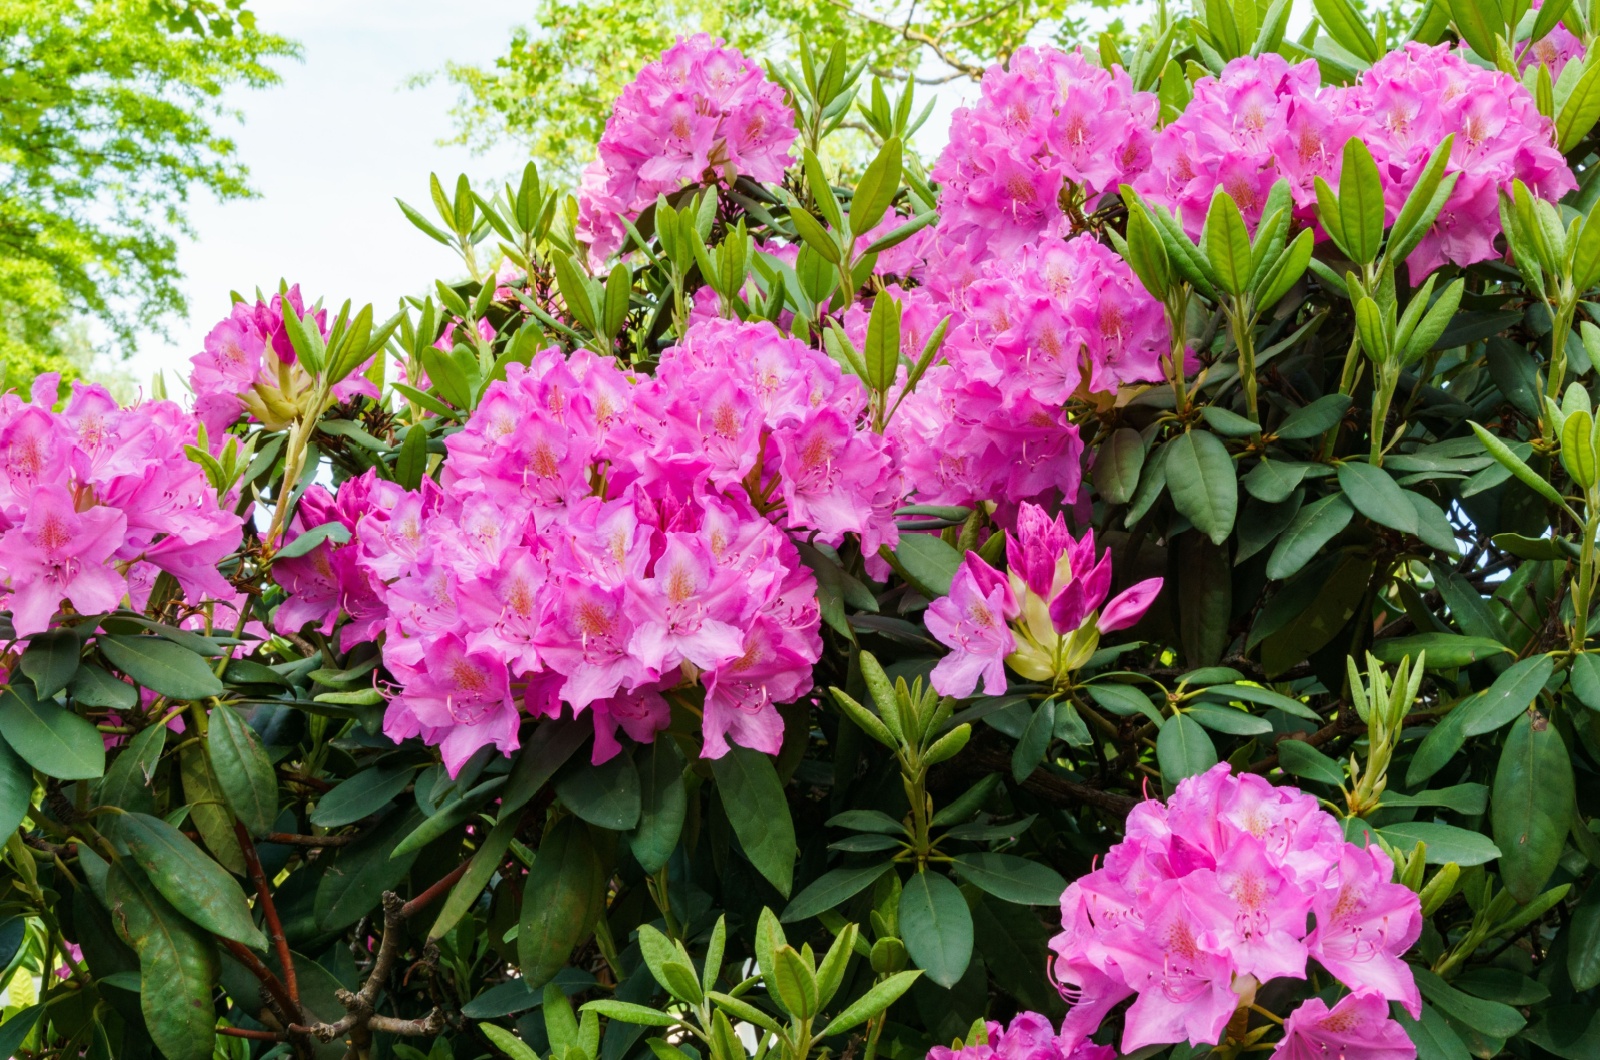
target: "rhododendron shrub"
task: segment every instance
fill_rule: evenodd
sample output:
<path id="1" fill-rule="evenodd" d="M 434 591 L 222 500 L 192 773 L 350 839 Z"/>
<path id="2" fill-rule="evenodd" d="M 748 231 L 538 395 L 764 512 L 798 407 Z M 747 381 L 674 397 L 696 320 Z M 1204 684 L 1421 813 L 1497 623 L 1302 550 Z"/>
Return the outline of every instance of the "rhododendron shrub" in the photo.
<path id="1" fill-rule="evenodd" d="M 1314 14 L 1223 5 L 1067 51 L 1029 39 L 931 110 L 919 85 L 878 81 L 845 45 L 762 63 L 705 34 L 677 41 L 626 87 L 576 189 L 526 172 L 496 191 L 463 177 L 396 215 L 459 255 L 461 268 L 386 313 L 282 280 L 224 306 L 185 371 L 126 399 L 49 377 L 0 398 L 0 861 L 0 1036 L 16 1056 L 590 1060 L 1188 1060 L 1266 1055 L 1282 1060 L 1588 1060 L 1600 1035 L 1598 621 L 1600 450 L 1593 389 L 1600 339 L 1596 28 L 1587 7 L 1436 3 L 1411 27 L 1322 0 Z"/>

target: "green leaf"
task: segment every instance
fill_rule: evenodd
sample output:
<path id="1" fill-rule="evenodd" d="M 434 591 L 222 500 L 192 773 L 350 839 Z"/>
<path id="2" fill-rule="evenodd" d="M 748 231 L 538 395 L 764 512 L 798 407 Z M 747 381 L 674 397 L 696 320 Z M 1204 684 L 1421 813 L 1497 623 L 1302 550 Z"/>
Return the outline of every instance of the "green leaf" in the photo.
<path id="1" fill-rule="evenodd" d="M 1522 1034 L 1523 1039 L 1565 1060 L 1591 1060 L 1600 1053 L 1600 1016 L 1590 1004 L 1554 1005 L 1546 1011 L 1542 1020 Z"/>
<path id="2" fill-rule="evenodd" d="M 1352 404 L 1352 399 L 1347 395 L 1336 393 L 1324 396 L 1289 414 L 1273 433 L 1280 439 L 1291 440 L 1307 439 L 1319 436 L 1338 425 Z"/>
<path id="3" fill-rule="evenodd" d="M 1600 653 L 1585 652 L 1573 657 L 1569 671 L 1571 688 L 1585 707 L 1593 711 L 1600 711 Z"/>
<path id="4" fill-rule="evenodd" d="M 787 897 L 792 885 L 794 862 L 798 852 L 793 824 L 783 787 L 770 757 L 747 748 L 732 747 L 728 753 L 710 762 L 723 807 L 744 854 L 765 878 Z"/>
<path id="5" fill-rule="evenodd" d="M 1526 714 L 1513 725 L 1502 751 L 1493 784 L 1491 814 L 1495 842 L 1501 850 L 1499 868 L 1503 885 L 1521 903 L 1531 902 L 1543 889 L 1558 864 L 1565 845 L 1575 793 L 1574 778 L 1570 755 L 1558 730 L 1542 715 Z"/>
<path id="6" fill-rule="evenodd" d="M 1346 246 L 1356 264 L 1368 265 L 1376 261 L 1381 246 L 1385 223 L 1385 203 L 1382 183 L 1372 155 L 1361 137 L 1352 135 L 1345 145 L 1340 173 L 1339 194 L 1340 213 Z M 1319 9 L 1324 5 L 1339 0 L 1320 0 Z M 1378 56 L 1370 54 L 1369 61 L 1375 61 Z"/>
<path id="7" fill-rule="evenodd" d="M 1211 686 L 1205 690 L 1204 696 L 1208 698 L 1220 698 L 1225 701 L 1238 700 L 1276 708 L 1289 714 L 1321 724 L 1323 719 L 1305 703 L 1264 687 L 1236 683 Z"/>
<path id="8" fill-rule="evenodd" d="M 1381 525 L 1412 535 L 1417 534 L 1417 521 L 1416 510 L 1406 498 L 1405 493 L 1388 473 L 1367 463 L 1346 461 L 1338 465 L 1337 472 L 1340 487 L 1355 509 L 1364 516 Z"/>
<path id="9" fill-rule="evenodd" d="M 128 846 L 136 863 L 146 872 L 157 891 L 176 908 L 202 928 L 255 949 L 265 950 L 268 941 L 254 923 L 246 897 L 235 879 L 173 826 L 152 815 L 136 813 L 124 814 L 119 836 Z"/>
<path id="10" fill-rule="evenodd" d="M 637 749 L 634 754 L 641 758 L 638 767 L 641 794 L 638 824 L 629 836 L 630 849 L 643 870 L 652 875 L 665 866 L 677 844 L 687 815 L 688 799 L 683 780 L 684 760 L 674 741 L 663 736 Z"/>
<path id="11" fill-rule="evenodd" d="M 1505 1039 L 1514 1036 L 1526 1026 L 1526 1019 L 1513 1007 L 1493 1001 L 1472 997 L 1451 986 L 1427 968 L 1413 967 L 1415 979 L 1424 997 L 1443 1013 L 1459 1021 L 1470 1028 L 1491 1037 Z"/>
<path id="12" fill-rule="evenodd" d="M 469 790 L 453 795 L 437 806 L 429 816 L 403 837 L 390 853 L 391 860 L 413 856 L 434 841 L 456 830 L 475 816 L 483 805 L 506 785 L 507 777 L 499 776 L 479 784 Z"/>
<path id="13" fill-rule="evenodd" d="M 901 536 L 893 555 L 915 586 L 934 597 L 947 595 L 954 575 L 961 562 L 961 554 L 935 534 L 909 533 Z"/>
<path id="14" fill-rule="evenodd" d="M 836 1015 L 821 1032 L 823 1037 L 830 1037 L 854 1028 L 885 1011 L 909 989 L 921 975 L 921 971 L 909 970 L 895 973 L 876 983 L 864 994 Z"/>
<path id="15" fill-rule="evenodd" d="M 1398 823 L 1384 827 L 1379 832 L 1385 840 L 1402 849 L 1412 849 L 1419 843 L 1426 843 L 1426 863 L 1431 864 L 1455 863 L 1463 868 L 1487 863 L 1501 857 L 1501 850 L 1489 837 L 1477 832 L 1442 823 L 1422 821 Z"/>
<path id="16" fill-rule="evenodd" d="M 1448 0 L 1448 5 L 1455 25 L 1462 38 L 1480 58 L 1493 62 L 1497 53 L 1495 37 L 1505 33 L 1505 20 L 1496 4 L 1482 0 Z"/>
<path id="17" fill-rule="evenodd" d="M 151 1040 L 168 1060 L 212 1060 L 216 1018 L 211 994 L 219 972 L 215 946 L 196 926 L 175 911 L 138 867 L 125 862 L 110 865 L 107 874 L 107 897 L 116 914 L 112 917 L 117 933 L 138 954 L 140 966 L 140 1005 Z"/>
<path id="18" fill-rule="evenodd" d="M 0 1025 L 0 1055 L 14 1057 L 46 1010 L 45 1003 L 38 1003 L 21 1009 Z"/>
<path id="19" fill-rule="evenodd" d="M 258 737 L 230 706 L 220 703 L 211 709 L 207 738 L 207 747 L 213 771 L 230 807 L 238 819 L 252 835 L 259 836 L 271 831 L 278 814 L 278 792 L 276 775 L 272 763 Z"/>
<path id="20" fill-rule="evenodd" d="M 1306 742 L 1290 738 L 1280 741 L 1276 747 L 1280 765 L 1285 772 L 1338 787 L 1345 782 L 1345 772 L 1338 762 Z"/>
<path id="21" fill-rule="evenodd" d="M 584 720 L 576 719 L 545 721 L 538 729 L 539 739 L 520 753 L 512 768 L 509 782 L 502 796 L 499 819 L 504 820 L 519 812 L 590 737 L 593 728 Z"/>
<path id="22" fill-rule="evenodd" d="M 81 780 L 99 778 L 105 771 L 105 753 L 103 740 L 92 724 L 75 713 L 48 700 L 40 702 L 27 685 L 20 683 L 6 687 L 0 694 L 0 735 L 26 761 L 45 775 L 62 780 Z"/>
<path id="23" fill-rule="evenodd" d="M 1382 52 L 1358 11 L 1346 0 L 1314 0 L 1314 8 L 1320 21 L 1331 37 L 1348 52 L 1370 64 L 1381 58 Z"/>
<path id="24" fill-rule="evenodd" d="M 1091 474 L 1096 491 L 1107 504 L 1127 504 L 1131 499 L 1138 484 L 1145 457 L 1144 441 L 1138 431 L 1124 427 L 1113 432 L 1098 449 Z"/>
<path id="25" fill-rule="evenodd" d="M 1353 517 L 1354 511 L 1349 502 L 1341 494 L 1332 494 L 1302 508 L 1279 538 L 1268 560 L 1266 572 L 1268 578 L 1276 580 L 1286 579 L 1299 571 L 1309 562 L 1336 536 L 1345 529 Z"/>
<path id="26" fill-rule="evenodd" d="M 1469 425 L 1491 456 L 1522 483 L 1553 504 L 1562 505 L 1563 500 L 1559 492 L 1546 480 L 1515 455 L 1505 443 L 1476 423 L 1469 421 Z M 1600 71 L 1600 63 L 1594 68 Z"/>
<path id="27" fill-rule="evenodd" d="M 837 266 L 842 262 L 842 256 L 840 250 L 832 235 L 813 217 L 806 210 L 794 206 L 789 212 L 789 218 L 803 242 L 830 264 Z"/>
<path id="28" fill-rule="evenodd" d="M 328 522 L 312 528 L 296 536 L 295 539 L 277 551 L 275 555 L 275 559 L 291 559 L 305 556 L 319 546 L 328 543 L 335 545 L 346 543 L 351 539 L 350 530 L 339 522 Z"/>
<path id="29" fill-rule="evenodd" d="M 1459 706 L 1434 725 L 1424 738 L 1413 755 L 1406 774 L 1406 785 L 1417 785 L 1425 782 L 1453 758 L 1465 742 L 1463 727 L 1466 718 Z"/>
<path id="30" fill-rule="evenodd" d="M 530 1046 L 517 1037 L 511 1030 L 486 1022 L 476 1023 L 476 1029 L 483 1033 L 497 1049 L 513 1060 L 540 1060 L 539 1054 Z"/>
<path id="31" fill-rule="evenodd" d="M 899 137 L 891 137 L 883 145 L 874 159 L 862 173 L 857 183 L 850 211 L 850 230 L 858 236 L 867 232 L 879 223 L 899 190 L 902 164 L 902 147 Z"/>
<path id="32" fill-rule="evenodd" d="M 1227 192 L 1218 190 L 1212 199 L 1204 226 L 1203 239 L 1206 258 L 1217 277 L 1219 285 L 1226 294 L 1241 296 L 1248 292 L 1253 273 L 1252 247 L 1248 229 L 1238 206 Z"/>
<path id="33" fill-rule="evenodd" d="M 1037 769 L 1042 762 L 1054 733 L 1056 706 L 1054 698 L 1047 698 L 1035 708 L 1014 749 L 1011 763 L 1013 779 L 1020 784 Z"/>
<path id="34" fill-rule="evenodd" d="M 1254 498 L 1268 504 L 1281 504 L 1295 491 L 1314 465 L 1301 462 L 1263 459 L 1259 464 L 1243 477 L 1242 482 L 1246 491 Z"/>
<path id="35" fill-rule="evenodd" d="M 1535 656 L 1518 662 L 1502 672 L 1484 692 L 1456 708 L 1457 712 L 1466 712 L 1462 724 L 1463 735 L 1470 738 L 1497 730 L 1528 709 L 1553 674 L 1554 662 L 1550 656 Z"/>
<path id="36" fill-rule="evenodd" d="M 866 371 L 864 380 L 873 391 L 885 392 L 894 384 L 897 370 L 901 362 L 901 307 L 899 302 L 885 292 L 873 299 L 862 356 Z"/>
<path id="37" fill-rule="evenodd" d="M 1574 990 L 1586 991 L 1600 984 L 1600 880 L 1591 881 L 1572 913 L 1567 940 L 1567 970 Z"/>
<path id="38" fill-rule="evenodd" d="M 564 818 L 545 835 L 527 877 L 517 939 L 517 951 L 522 975 L 532 990 L 549 983 L 587 936 L 604 909 L 605 872 L 585 825 L 574 818 Z"/>
<path id="39" fill-rule="evenodd" d="M 515 817 L 496 824 L 473 855 L 467 871 L 452 888 L 428 934 L 429 941 L 444 937 L 473 906 L 494 875 L 500 870 L 506 852 L 521 822 Z"/>
<path id="40" fill-rule="evenodd" d="M 1215 435 L 1202 431 L 1190 431 L 1173 439 L 1164 449 L 1167 454 L 1165 471 L 1167 484 L 1177 510 L 1191 521 L 1197 529 L 1219 545 L 1226 541 L 1233 527 L 1238 503 L 1238 485 L 1232 460 L 1223 444 Z"/>
<path id="41" fill-rule="evenodd" d="M 392 812 L 363 833 L 357 842 L 338 848 L 317 886 L 312 908 L 316 926 L 322 932 L 335 932 L 354 924 L 380 905 L 382 892 L 395 888 L 409 873 L 416 854 L 394 859 L 389 856 L 400 838 L 412 832 L 424 819 L 421 810 L 413 805 L 409 810 Z"/>
<path id="42" fill-rule="evenodd" d="M 34 786 L 34 778 L 32 768 L 15 753 L 7 742 L 0 740 L 0 837 L 13 833 L 26 817 L 30 808 Z"/>
<path id="43" fill-rule="evenodd" d="M 1509 649 L 1499 642 L 1486 638 L 1443 633 L 1429 633 L 1402 637 L 1379 639 L 1371 648 L 1373 655 L 1382 663 L 1395 664 L 1406 658 L 1414 659 L 1426 652 L 1426 665 L 1429 670 L 1455 669 L 1488 658 L 1509 653 Z"/>
<path id="44" fill-rule="evenodd" d="M 835 908 L 877 881 L 892 866 L 892 862 L 883 862 L 873 866 L 834 869 L 825 873 L 802 890 L 784 909 L 780 918 L 782 922 L 789 923 L 806 919 Z"/>
<path id="45" fill-rule="evenodd" d="M 428 433 L 425 425 L 415 424 L 407 429 L 396 458 L 395 467 L 395 481 L 404 489 L 413 491 L 418 489 L 426 472 L 428 456 L 427 449 Z"/>
<path id="46" fill-rule="evenodd" d="M 1590 63 L 1558 111 L 1555 119 L 1557 147 L 1564 153 L 1572 150 L 1587 135 L 1600 117 L 1600 63 Z M 1472 0 L 1453 0 L 1454 4 L 1468 3 Z"/>
<path id="47" fill-rule="evenodd" d="M 80 667 L 69 686 L 69 694 L 75 704 L 93 707 L 105 707 L 122 711 L 132 710 L 140 701 L 137 688 L 125 681 L 118 679 L 100 667 L 92 664 L 85 664 Z"/>
<path id="48" fill-rule="evenodd" d="M 601 999 L 583 1004 L 581 1012 L 593 1012 L 609 1019 L 636 1025 L 652 1027 L 672 1027 L 681 1023 L 677 1017 L 646 1006 L 610 999 Z"/>
<path id="49" fill-rule="evenodd" d="M 81 652 L 81 643 L 76 632 L 70 629 L 62 628 L 34 635 L 19 659 L 20 670 L 33 681 L 37 695 L 42 698 L 51 698 L 66 687 L 78 670 Z"/>
<path id="50" fill-rule="evenodd" d="M 202 657 L 163 638 L 151 636 L 102 635 L 95 641 L 107 661 L 144 687 L 175 700 L 198 700 L 221 695 L 225 689 L 220 680 Z"/>
<path id="51" fill-rule="evenodd" d="M 1055 906 L 1059 903 L 1067 882 L 1055 870 L 1041 863 L 1012 855 L 992 853 L 970 853 L 956 855 L 951 868 L 957 877 L 1002 900 L 1021 905 Z"/>
<path id="52" fill-rule="evenodd" d="M 309 817 L 311 824 L 325 828 L 335 828 L 353 823 L 377 812 L 394 800 L 411 782 L 416 770 L 402 765 L 387 763 L 373 766 L 356 773 L 321 796 Z"/>
<path id="53" fill-rule="evenodd" d="M 1220 406 L 1208 405 L 1201 408 L 1202 417 L 1210 428 L 1216 433 L 1232 437 L 1248 437 L 1260 432 L 1260 424 Z"/>
<path id="54" fill-rule="evenodd" d="M 1456 1033 L 1442 1015 L 1430 1005 L 1423 1002 L 1421 1020 L 1413 1020 L 1408 1013 L 1396 1006 L 1392 1011 L 1392 1015 L 1402 1026 L 1411 1040 L 1417 1046 L 1417 1060 L 1470 1060 L 1471 1055 Z"/>
<path id="55" fill-rule="evenodd" d="M 1177 714 L 1167 720 L 1157 737 L 1157 758 L 1163 777 L 1168 783 L 1175 784 L 1186 777 L 1199 775 L 1218 763 L 1218 756 L 1214 745 L 1202 726 L 1183 714 Z"/>
<path id="56" fill-rule="evenodd" d="M 1239 709 L 1201 703 L 1190 707 L 1185 713 L 1208 729 L 1233 735 L 1259 736 L 1271 733 L 1274 729 L 1270 722 Z"/>
<path id="57" fill-rule="evenodd" d="M 638 822 L 641 810 L 640 777 L 631 757 L 625 750 L 598 766 L 583 764 L 558 776 L 555 782 L 555 790 L 562 803 L 580 818 L 599 827 L 618 832 L 631 830 Z"/>
<path id="58" fill-rule="evenodd" d="M 1387 789 L 1382 796 L 1382 805 L 1386 807 L 1443 807 L 1468 816 L 1475 816 L 1484 812 L 1488 804 L 1488 786 L 1476 783 L 1465 783 L 1443 788 L 1407 794 Z"/>
<path id="59" fill-rule="evenodd" d="M 969 909 L 959 889 L 947 877 L 926 871 L 915 874 L 903 887 L 898 904 L 898 922 L 902 939 L 912 960 L 927 973 L 929 979 L 948 989 L 954 986 L 965 973 L 970 962 L 973 944 L 973 923 Z"/>

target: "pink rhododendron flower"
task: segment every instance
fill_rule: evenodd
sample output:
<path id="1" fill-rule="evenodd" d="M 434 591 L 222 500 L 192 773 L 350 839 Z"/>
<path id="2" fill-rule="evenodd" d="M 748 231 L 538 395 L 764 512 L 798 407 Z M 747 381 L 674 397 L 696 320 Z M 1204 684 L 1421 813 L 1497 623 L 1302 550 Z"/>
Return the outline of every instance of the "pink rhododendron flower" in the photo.
<path id="1" fill-rule="evenodd" d="M 1115 1060 L 1116 1051 L 1110 1047 L 1083 1042 L 1070 1049 L 1064 1049 L 1062 1041 L 1046 1017 L 1034 1012 L 1021 1012 L 1015 1016 L 1009 1026 L 1004 1028 L 997 1022 L 989 1021 L 986 1025 L 987 1042 L 970 1044 L 960 1048 L 936 1046 L 928 1052 L 928 1060 Z"/>
<path id="2" fill-rule="evenodd" d="M 197 441 L 198 421 L 171 402 L 147 402 L 123 409 L 101 386 L 75 383 L 61 413 L 53 412 L 60 378 L 51 372 L 35 381 L 32 403 L 10 393 L 0 397 L 0 588 L 18 636 L 46 631 L 64 602 L 79 614 L 93 615 L 126 605 L 142 609 L 159 572 L 170 573 L 189 602 L 233 597 L 236 593 L 217 566 L 238 548 L 243 535 L 241 519 L 219 503 L 201 468 L 189 460 L 183 446 Z"/>
<path id="3" fill-rule="evenodd" d="M 1548 68 L 1552 81 L 1557 80 L 1568 63 L 1575 59 L 1580 60 L 1586 56 L 1586 49 L 1581 39 L 1575 36 L 1563 23 L 1559 23 L 1537 42 L 1524 42 L 1515 48 L 1519 73 L 1525 73 L 1530 69 L 1542 64 Z M 1539 10 L 1542 6 L 1542 0 L 1533 0 L 1532 9 Z"/>
<path id="4" fill-rule="evenodd" d="M 1062 932 L 1051 941 L 1054 975 L 1071 1007 L 1061 1029 L 1064 1044 L 1082 1042 L 1102 1024 L 1112 1007 L 1133 994 L 1122 1041 L 1123 1052 L 1163 1043 L 1218 1044 L 1235 1010 L 1254 1001 L 1258 987 L 1277 978 L 1305 979 L 1308 957 L 1355 991 L 1331 1011 L 1319 1000 L 1306 1001 L 1289 1020 L 1275 1056 L 1303 1060 L 1328 1056 L 1401 1060 L 1404 1031 L 1388 1020 L 1386 1000 L 1398 1000 L 1415 1014 L 1421 1002 L 1410 969 L 1400 958 L 1420 931 L 1420 899 L 1406 887 L 1390 882 L 1393 866 L 1381 850 L 1348 844 L 1338 822 L 1310 796 L 1252 774 L 1234 774 L 1225 762 L 1180 782 L 1167 803 L 1147 799 L 1128 815 L 1125 838 L 1109 851 L 1102 866 L 1070 884 L 1062 897 Z"/>
<path id="5" fill-rule="evenodd" d="M 1061 514 L 1051 520 L 1040 507 L 1024 501 L 1018 510 L 1016 531 L 1006 532 L 1007 576 L 995 571 L 974 552 L 967 553 L 953 580 L 950 595 L 935 600 L 928 608 L 927 627 L 931 635 L 951 649 L 930 675 L 934 686 L 942 695 L 971 696 L 981 674 L 985 692 L 992 695 L 1005 690 L 1005 666 L 1030 681 L 1054 681 L 1068 676 L 1094 653 L 1101 633 L 1130 626 L 1141 618 L 1161 589 L 1162 579 L 1148 579 L 1122 592 L 1100 611 L 1111 588 L 1110 554 L 1097 557 L 1092 530 L 1079 539 L 1072 537 Z"/>
<path id="6" fill-rule="evenodd" d="M 625 231 L 618 215 L 636 216 L 663 194 L 671 194 L 686 186 L 707 183 L 731 185 L 740 174 L 763 183 L 778 183 L 792 160 L 788 149 L 798 133 L 781 87 L 767 79 L 759 66 L 719 39 L 701 34 L 681 39 L 640 72 L 616 100 L 598 146 L 598 156 L 584 171 L 579 188 L 578 238 L 589 245 L 591 262 L 598 264 L 622 247 Z"/>
<path id="7" fill-rule="evenodd" d="M 1153 93 L 1133 91 L 1131 79 L 1119 66 L 1108 71 L 1090 63 L 1080 51 L 1064 53 L 1049 47 L 1016 49 L 1004 66 L 994 65 L 984 75 L 979 103 L 954 112 L 948 143 L 931 174 L 940 184 L 940 236 L 963 248 L 975 263 L 992 256 L 1003 257 L 1045 236 L 1070 236 L 1073 229 L 1061 203 L 1068 198 L 1091 209 L 1097 199 L 1133 178 L 1148 164 L 1159 104 Z"/>
<path id="8" fill-rule="evenodd" d="M 1415 1060 L 1417 1050 L 1404 1028 L 1390 1017 L 1388 1004 L 1379 992 L 1358 988 L 1339 1000 L 1331 1010 L 1322 999 L 1314 997 L 1305 1001 L 1285 1020 L 1283 1037 L 1272 1054 L 1273 1060 L 1325 1060 L 1331 1056 L 1347 1060 Z"/>

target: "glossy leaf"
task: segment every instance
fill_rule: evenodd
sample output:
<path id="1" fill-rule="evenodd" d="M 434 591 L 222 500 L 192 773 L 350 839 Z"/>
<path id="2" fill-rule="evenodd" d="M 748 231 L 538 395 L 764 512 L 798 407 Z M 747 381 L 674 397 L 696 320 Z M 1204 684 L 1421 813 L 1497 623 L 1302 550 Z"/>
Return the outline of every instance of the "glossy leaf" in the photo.
<path id="1" fill-rule="evenodd" d="M 0 735 L 25 761 L 46 775 L 61 780 L 79 780 L 99 778 L 105 771 L 105 752 L 102 738 L 93 725 L 83 718 L 50 700 L 39 701 L 26 684 L 18 682 L 0 691 Z"/>
<path id="2" fill-rule="evenodd" d="M 585 825 L 572 817 L 557 822 L 544 838 L 537 851 L 525 885 L 521 917 L 518 926 L 517 949 L 522 975 L 532 989 L 550 982 L 567 961 L 573 950 L 589 935 L 595 921 L 604 911 L 604 870 Z"/>
<path id="3" fill-rule="evenodd" d="M 176 700 L 197 700 L 223 694 L 223 685 L 204 658 L 164 638 L 149 636 L 102 635 L 96 642 L 101 652 L 112 665 L 146 688 Z"/>
<path id="4" fill-rule="evenodd" d="M 1499 869 L 1503 884 L 1519 902 L 1527 903 L 1540 893 L 1558 864 L 1565 845 L 1575 791 L 1571 758 L 1558 730 L 1544 716 L 1530 712 L 1514 723 L 1501 753 L 1490 798 L 1494 840 L 1501 850 Z"/>
<path id="5" fill-rule="evenodd" d="M 252 919 L 250 907 L 237 881 L 179 831 L 161 819 L 145 814 L 125 814 L 119 836 L 126 842 L 134 858 L 164 898 L 195 923 L 209 931 L 257 949 L 265 949 L 268 942 Z"/>
<path id="6" fill-rule="evenodd" d="M 259 738 L 229 705 L 219 704 L 211 709 L 207 738 L 207 746 L 214 774 L 234 814 L 252 835 L 259 836 L 271 830 L 278 815 L 278 791 L 276 775 L 271 761 Z"/>
<path id="7" fill-rule="evenodd" d="M 723 806 L 744 854 L 764 877 L 786 897 L 791 888 L 797 848 L 793 823 L 781 782 L 770 758 L 759 752 L 735 746 L 725 755 L 710 762 Z"/>
<path id="8" fill-rule="evenodd" d="M 947 988 L 951 987 L 964 976 L 971 959 L 973 944 L 973 923 L 969 909 L 959 889 L 944 876 L 925 871 L 917 873 L 903 885 L 898 905 L 898 921 L 902 939 L 912 960 L 927 973 L 929 979 Z"/>

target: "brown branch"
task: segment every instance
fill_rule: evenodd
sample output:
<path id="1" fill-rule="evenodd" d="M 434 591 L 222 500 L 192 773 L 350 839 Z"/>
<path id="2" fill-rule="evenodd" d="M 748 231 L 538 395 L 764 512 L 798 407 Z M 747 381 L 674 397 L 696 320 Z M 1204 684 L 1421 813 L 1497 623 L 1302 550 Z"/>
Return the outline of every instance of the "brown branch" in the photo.
<path id="1" fill-rule="evenodd" d="M 281 980 L 249 948 L 233 940 L 218 936 L 219 943 L 254 975 L 262 985 L 276 1015 L 293 1029 L 293 1024 L 303 1018 L 299 1006 L 289 996 Z"/>
<path id="2" fill-rule="evenodd" d="M 317 848 L 338 847 L 350 844 L 360 837 L 359 833 L 349 833 L 334 835 L 306 835 L 272 832 L 262 836 L 264 842 L 275 844 Z"/>
<path id="3" fill-rule="evenodd" d="M 1038 769 L 1021 784 L 1024 789 L 1053 800 L 1078 802 L 1099 809 L 1124 819 L 1141 800 L 1133 797 L 1096 788 Z M 1011 766 L 1009 755 L 997 749 L 983 747 L 967 751 L 961 758 L 963 764 L 985 772 L 1009 773 Z"/>
<path id="4" fill-rule="evenodd" d="M 281 1032 L 266 1030 L 256 1030 L 227 1026 L 221 1026 L 216 1029 L 218 1034 L 225 1036 L 254 1040 L 280 1042 L 287 1040 L 287 1036 Z"/>
<path id="5" fill-rule="evenodd" d="M 408 918 L 430 904 L 442 894 L 454 886 L 465 874 L 471 865 L 472 859 L 468 858 L 455 869 L 417 896 L 404 904 L 400 912 L 401 918 Z"/>
<path id="6" fill-rule="evenodd" d="M 236 836 L 246 863 L 248 873 L 255 886 L 258 899 L 261 905 L 269 936 L 276 950 L 283 973 L 283 979 L 289 999 L 298 1010 L 300 1000 L 296 972 L 285 932 L 273 901 L 268 883 L 256 849 L 244 825 L 236 819 L 235 826 Z"/>
<path id="7" fill-rule="evenodd" d="M 946 65 L 975 81 L 980 81 L 985 71 L 983 67 L 968 63 L 952 55 L 946 51 L 940 38 L 908 25 L 899 25 L 869 13 L 856 10 L 843 0 L 828 0 L 834 5 L 853 17 L 892 31 L 908 41 L 926 46 Z"/>

